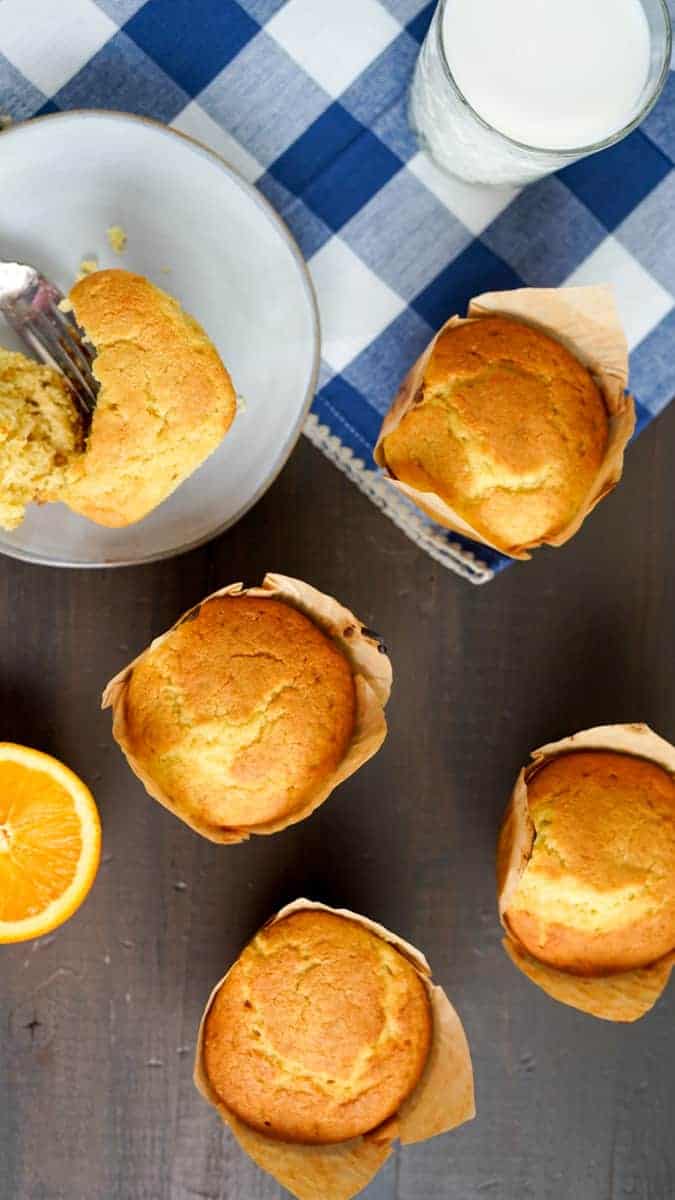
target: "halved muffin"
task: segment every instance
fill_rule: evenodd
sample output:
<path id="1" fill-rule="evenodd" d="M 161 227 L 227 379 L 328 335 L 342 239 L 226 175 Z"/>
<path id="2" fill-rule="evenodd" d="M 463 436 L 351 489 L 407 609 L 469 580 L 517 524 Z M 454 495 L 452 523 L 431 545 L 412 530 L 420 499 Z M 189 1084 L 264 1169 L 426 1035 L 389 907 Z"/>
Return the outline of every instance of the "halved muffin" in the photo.
<path id="1" fill-rule="evenodd" d="M 69 297 L 78 323 L 97 352 L 92 369 L 100 387 L 80 475 L 63 497 L 71 508 L 99 524 L 114 527 L 125 526 L 141 520 L 171 494 L 219 446 L 236 414 L 236 395 L 229 375 L 205 331 L 175 300 L 144 277 L 122 270 L 101 270 L 83 278 L 72 287 Z"/>

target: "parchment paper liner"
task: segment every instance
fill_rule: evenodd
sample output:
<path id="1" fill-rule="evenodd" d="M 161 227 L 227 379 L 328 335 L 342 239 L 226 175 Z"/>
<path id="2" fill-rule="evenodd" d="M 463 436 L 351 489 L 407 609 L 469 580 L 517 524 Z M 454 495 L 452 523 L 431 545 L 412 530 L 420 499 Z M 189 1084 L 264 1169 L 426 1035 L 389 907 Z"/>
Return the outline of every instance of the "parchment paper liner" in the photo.
<path id="1" fill-rule="evenodd" d="M 440 524 L 513 558 L 529 559 L 528 550 L 544 543 L 559 547 L 572 537 L 598 502 L 614 489 L 622 475 L 624 451 L 636 424 L 633 398 L 625 394 L 628 376 L 628 349 L 610 287 L 604 286 L 552 289 L 527 288 L 510 291 L 486 293 L 470 301 L 467 318 L 451 317 L 427 347 L 404 381 L 392 406 L 385 417 L 374 451 L 375 461 L 384 469 L 390 482 Z M 487 316 L 509 316 L 551 335 L 568 348 L 588 369 L 603 394 L 609 414 L 609 435 L 606 453 L 595 480 L 575 517 L 556 534 L 520 545 L 502 545 L 489 540 L 435 492 L 423 492 L 395 478 L 388 469 L 383 444 L 384 438 L 398 426 L 405 415 L 414 405 L 428 364 L 438 339 L 445 330 Z"/>
<path id="2" fill-rule="evenodd" d="M 529 860 L 535 833 L 528 806 L 527 785 L 530 778 L 546 762 L 559 754 L 584 749 L 608 750 L 629 754 L 651 761 L 675 775 L 675 747 L 657 735 L 644 723 L 596 727 L 539 748 L 531 754 L 532 762 L 521 770 L 512 793 L 500 834 L 497 861 L 498 897 L 500 918 L 507 934 L 502 944 L 514 964 L 532 981 L 554 999 L 603 1019 L 618 1022 L 632 1022 L 645 1015 L 658 1000 L 666 986 L 675 962 L 675 950 L 652 964 L 643 968 L 594 977 L 579 976 L 539 962 L 518 941 L 509 929 L 505 914 Z"/>
<path id="3" fill-rule="evenodd" d="M 412 963 L 428 991 L 433 1017 L 433 1029 L 430 1053 L 420 1082 L 395 1116 L 367 1135 L 329 1146 L 310 1146 L 280 1142 L 261 1134 L 242 1123 L 229 1111 L 211 1088 L 203 1064 L 203 1043 L 205 1022 L 213 1001 L 227 974 L 217 984 L 210 995 L 199 1027 L 194 1074 L 195 1085 L 207 1101 L 215 1107 L 243 1149 L 253 1160 L 300 1200 L 348 1200 L 367 1186 L 390 1155 L 393 1141 L 398 1138 L 404 1145 L 422 1141 L 455 1128 L 475 1116 L 473 1073 L 468 1043 L 459 1018 L 442 989 L 433 984 L 428 963 L 418 950 L 378 924 L 348 910 L 336 909 L 300 898 L 279 911 L 265 927 L 301 910 L 318 909 L 353 920 L 394 946 Z"/>
<path id="4" fill-rule="evenodd" d="M 110 681 L 103 692 L 102 707 L 113 707 L 113 735 L 123 751 L 130 766 L 149 794 L 198 833 L 216 843 L 231 844 L 245 840 L 252 834 L 273 834 L 306 818 L 327 799 L 334 789 L 376 753 L 386 737 L 387 727 L 383 709 L 388 700 L 392 683 L 391 663 L 378 636 L 364 627 L 354 614 L 331 597 L 298 580 L 276 574 L 266 574 L 261 587 L 245 588 L 242 583 L 236 583 L 214 592 L 182 616 L 172 629 L 193 617 L 207 600 L 230 595 L 245 595 L 282 600 L 307 615 L 336 642 L 347 658 L 353 670 L 356 696 L 356 716 L 353 737 L 342 762 L 332 776 L 324 781 L 300 808 L 280 819 L 250 828 L 234 828 L 218 826 L 182 810 L 151 776 L 133 754 L 128 743 L 126 723 L 126 691 L 133 669 L 149 651 L 161 645 L 171 630 L 156 638 L 151 645 Z"/>

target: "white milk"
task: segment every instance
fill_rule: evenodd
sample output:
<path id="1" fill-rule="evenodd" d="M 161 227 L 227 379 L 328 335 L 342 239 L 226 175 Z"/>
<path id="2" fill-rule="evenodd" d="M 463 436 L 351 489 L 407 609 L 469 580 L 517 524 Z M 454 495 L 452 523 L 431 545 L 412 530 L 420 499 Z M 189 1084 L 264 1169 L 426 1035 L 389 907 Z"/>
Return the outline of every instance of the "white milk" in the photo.
<path id="1" fill-rule="evenodd" d="M 459 87 L 479 115 L 507 136 L 531 146 L 568 149 L 583 147 L 605 139 L 630 122 L 649 74 L 650 38 L 646 16 L 639 0 L 449 0 L 445 13 L 442 33 L 448 64 Z"/>
<path id="2" fill-rule="evenodd" d="M 529 146 L 562 152 L 582 149 L 617 133 L 637 115 L 649 75 L 651 44 L 648 24 L 641 0 L 447 0 L 441 32 L 447 62 L 459 88 L 478 114 L 503 135 Z M 411 96 L 411 121 L 434 158 L 449 170 L 466 178 L 495 182 L 523 182 L 552 170 L 575 155 L 527 155 L 485 130 L 455 96 L 447 80 L 438 48 L 439 10 L 421 54 Z"/>

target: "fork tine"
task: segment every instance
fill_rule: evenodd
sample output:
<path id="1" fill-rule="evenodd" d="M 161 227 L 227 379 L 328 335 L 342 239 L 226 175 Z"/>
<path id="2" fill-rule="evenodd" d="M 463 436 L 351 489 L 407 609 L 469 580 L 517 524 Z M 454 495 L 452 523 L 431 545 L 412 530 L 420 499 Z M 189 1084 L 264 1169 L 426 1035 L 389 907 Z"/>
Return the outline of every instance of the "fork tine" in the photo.
<path id="1" fill-rule="evenodd" d="M 89 361 L 80 351 L 74 338 L 65 333 L 61 333 L 57 325 L 43 313 L 36 313 L 31 323 L 22 329 L 22 334 L 42 357 L 47 353 L 56 367 L 67 377 L 86 415 L 90 417 L 95 407 L 97 395 L 95 386 L 92 381 L 91 368 Z"/>
<path id="2" fill-rule="evenodd" d="M 70 338 L 78 351 L 82 354 L 90 366 L 95 357 L 95 349 L 86 339 L 72 316 L 68 313 L 61 310 L 57 306 L 46 315 L 52 316 L 55 322 Z"/>
<path id="3" fill-rule="evenodd" d="M 49 363 L 67 378 L 79 407 L 88 423 L 96 404 L 98 388 L 92 369 L 95 352 L 86 342 L 73 316 L 57 308 L 63 296 L 53 284 L 33 268 L 25 265 L 0 263 L 0 268 L 7 267 L 4 278 L 0 269 L 0 309 L 11 326 L 38 358 Z"/>
<path id="4" fill-rule="evenodd" d="M 95 399 L 88 389 L 87 382 L 66 356 L 61 353 L 59 348 L 51 344 L 48 345 L 43 337 L 38 337 L 33 330 L 27 330 L 22 333 L 23 338 L 30 350 L 39 356 L 40 360 L 51 366 L 61 374 L 69 385 L 75 402 L 88 426 L 95 406 Z"/>
<path id="5" fill-rule="evenodd" d="M 92 374 L 92 366 L 95 355 L 93 347 L 89 348 L 76 326 L 68 321 L 61 322 L 56 321 L 51 322 L 54 336 L 64 352 L 88 381 L 88 390 L 96 396 L 97 390 L 96 382 Z"/>
<path id="6" fill-rule="evenodd" d="M 85 340 L 73 318 L 62 312 L 56 307 L 41 309 L 39 316 L 42 322 L 49 325 L 53 337 L 58 342 L 65 341 L 65 347 L 81 364 L 83 370 L 91 371 L 91 365 L 95 356 L 93 348 Z"/>

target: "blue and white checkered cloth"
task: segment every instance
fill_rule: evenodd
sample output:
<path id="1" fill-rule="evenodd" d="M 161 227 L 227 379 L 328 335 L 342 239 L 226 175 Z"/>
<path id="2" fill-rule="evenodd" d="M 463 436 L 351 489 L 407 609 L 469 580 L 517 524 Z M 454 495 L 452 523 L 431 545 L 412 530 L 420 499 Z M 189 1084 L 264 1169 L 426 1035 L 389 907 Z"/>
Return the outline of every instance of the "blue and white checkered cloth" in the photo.
<path id="1" fill-rule="evenodd" d="M 381 420 L 410 365 L 450 313 L 464 313 L 469 298 L 486 290 L 608 281 L 614 285 L 631 348 L 631 386 L 638 398 L 639 428 L 659 413 L 675 393 L 675 76 L 672 70 L 664 95 L 641 129 L 608 151 L 571 166 L 517 194 L 449 181 L 419 152 L 406 121 L 406 96 L 414 63 L 436 4 L 427 0 L 13 0 L 0 0 L 0 110 L 15 120 L 68 108 L 112 108 L 155 117 L 210 145 L 266 194 L 291 228 L 309 262 L 318 297 L 323 329 L 323 366 L 307 434 L 409 534 L 437 558 L 477 583 L 489 578 L 509 560 L 433 526 L 386 483 L 373 466 L 372 451 Z"/>

